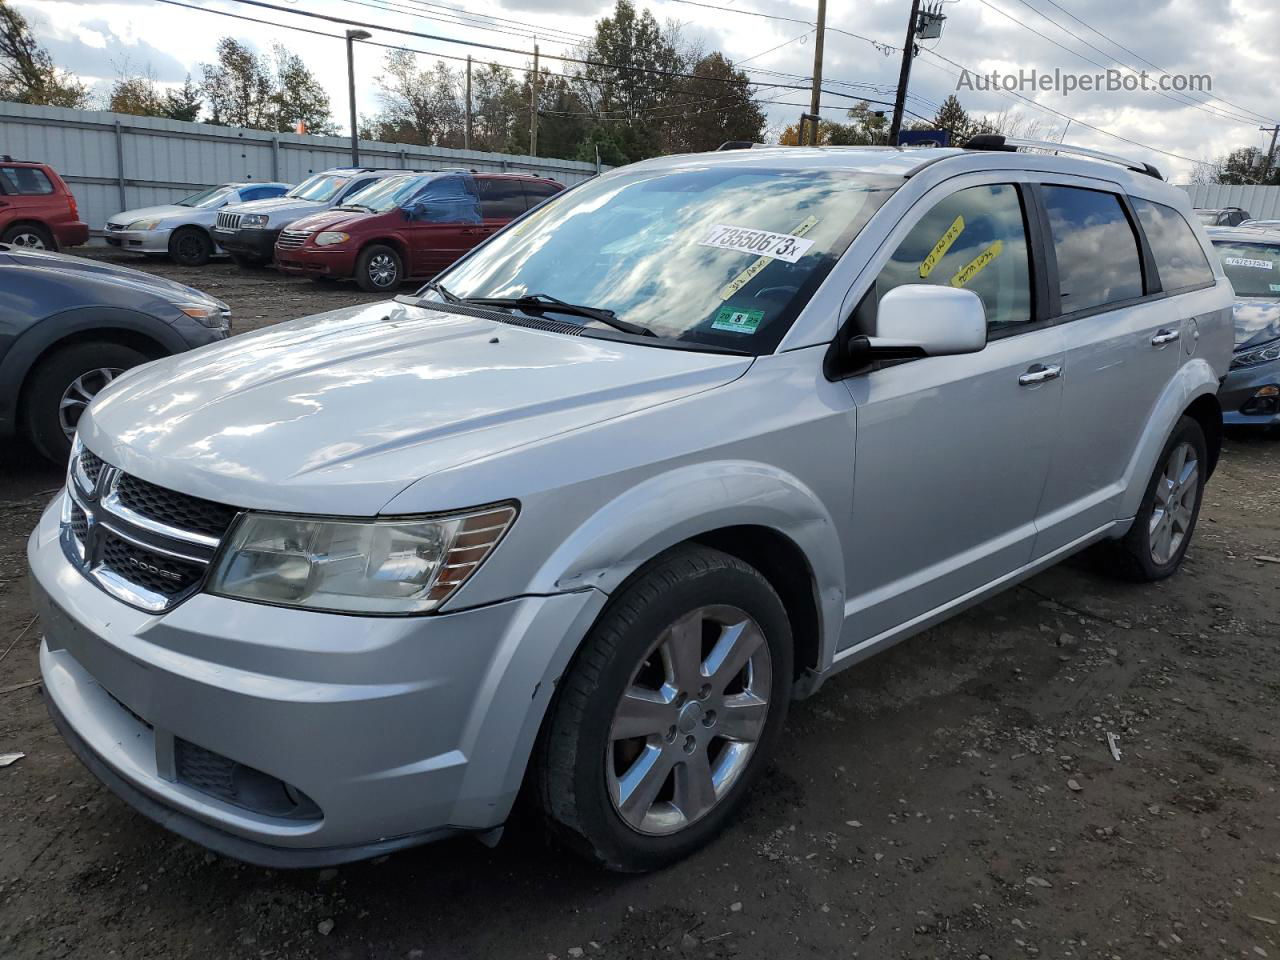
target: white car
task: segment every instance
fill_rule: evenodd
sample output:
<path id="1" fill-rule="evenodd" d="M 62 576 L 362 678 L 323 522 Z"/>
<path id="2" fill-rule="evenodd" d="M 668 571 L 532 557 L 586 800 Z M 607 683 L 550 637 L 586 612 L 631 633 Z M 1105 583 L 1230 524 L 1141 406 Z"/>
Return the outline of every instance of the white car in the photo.
<path id="1" fill-rule="evenodd" d="M 182 266 L 199 266 L 207 263 L 218 249 L 210 233 L 220 210 L 226 205 L 279 197 L 291 188 L 286 183 L 222 183 L 202 190 L 175 203 L 124 211 L 111 217 L 106 224 L 105 238 L 108 244 L 136 253 L 158 256 L 167 255 Z"/>

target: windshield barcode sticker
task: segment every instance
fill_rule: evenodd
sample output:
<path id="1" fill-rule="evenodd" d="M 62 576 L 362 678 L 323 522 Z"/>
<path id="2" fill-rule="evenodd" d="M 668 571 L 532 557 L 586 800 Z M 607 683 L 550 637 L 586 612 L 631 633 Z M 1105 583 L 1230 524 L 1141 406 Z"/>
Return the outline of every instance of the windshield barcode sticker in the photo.
<path id="1" fill-rule="evenodd" d="M 721 301 L 727 301 L 732 297 L 774 261 L 770 256 L 759 256 L 746 268 L 722 288 L 718 296 Z M 796 237 L 802 237 L 812 230 L 819 222 L 818 218 L 810 216 L 795 227 L 791 234 Z"/>
<path id="2" fill-rule="evenodd" d="M 711 227 L 699 244 L 707 246 L 782 260 L 789 263 L 796 263 L 812 246 L 814 242 L 797 235 L 777 233 L 716 224 Z"/>
<path id="3" fill-rule="evenodd" d="M 1225 257 L 1222 262 L 1226 265 L 1269 271 L 1274 269 L 1274 263 L 1271 261 L 1256 259 L 1236 257 Z"/>

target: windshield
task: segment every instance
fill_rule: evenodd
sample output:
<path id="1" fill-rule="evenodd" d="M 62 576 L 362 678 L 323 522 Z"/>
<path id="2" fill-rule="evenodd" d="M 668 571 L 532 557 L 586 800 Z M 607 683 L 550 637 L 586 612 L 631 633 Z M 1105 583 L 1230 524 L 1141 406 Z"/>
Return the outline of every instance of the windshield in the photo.
<path id="1" fill-rule="evenodd" d="M 347 198 L 341 206 L 342 208 L 359 207 L 381 213 L 396 208 L 411 198 L 420 189 L 430 181 L 430 176 L 415 175 L 413 176 L 393 176 L 375 182 Z"/>
<path id="2" fill-rule="evenodd" d="M 305 199 L 320 202 L 327 202 L 335 196 L 338 192 L 350 182 L 350 177 L 327 174 L 316 174 L 289 190 L 286 196 L 294 198 Z"/>
<path id="3" fill-rule="evenodd" d="M 782 169 L 720 163 L 675 171 L 624 171 L 600 177 L 548 201 L 439 278 L 452 294 L 464 298 L 505 298 L 536 294 L 612 311 L 622 320 L 646 327 L 661 336 L 759 354 L 771 352 L 859 230 L 902 180 L 847 171 Z"/>
<path id="4" fill-rule="evenodd" d="M 217 186 L 197 193 L 178 201 L 177 205 L 188 207 L 206 208 L 223 205 L 234 193 L 234 188 L 226 186 Z"/>
<path id="5" fill-rule="evenodd" d="M 1214 241 L 1214 246 L 1220 255 L 1226 275 L 1231 282 L 1237 297 L 1280 299 L 1280 245 L 1273 244 Z"/>

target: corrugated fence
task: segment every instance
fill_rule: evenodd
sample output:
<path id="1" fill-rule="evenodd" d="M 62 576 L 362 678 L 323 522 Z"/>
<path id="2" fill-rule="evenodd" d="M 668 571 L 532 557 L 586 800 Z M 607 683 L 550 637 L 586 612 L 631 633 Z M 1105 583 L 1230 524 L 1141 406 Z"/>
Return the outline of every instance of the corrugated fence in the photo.
<path id="1" fill-rule="evenodd" d="M 349 139 L 250 130 L 114 113 L 31 106 L 0 101 L 0 155 L 49 163 L 66 180 L 76 197 L 82 217 L 98 233 L 108 218 L 119 211 L 174 201 L 211 184 L 239 181 L 281 181 L 296 184 L 315 172 L 350 163 Z M 439 169 L 461 166 L 475 171 L 520 173 L 551 177 L 569 186 L 597 174 L 593 163 L 370 141 L 360 141 L 361 165 L 399 169 Z"/>
<path id="2" fill-rule="evenodd" d="M 1239 186 L 1215 184 L 1195 184 L 1182 187 L 1189 192 L 1194 208 L 1211 208 L 1238 207 L 1248 211 L 1255 219 L 1280 219 L 1280 186 Z"/>

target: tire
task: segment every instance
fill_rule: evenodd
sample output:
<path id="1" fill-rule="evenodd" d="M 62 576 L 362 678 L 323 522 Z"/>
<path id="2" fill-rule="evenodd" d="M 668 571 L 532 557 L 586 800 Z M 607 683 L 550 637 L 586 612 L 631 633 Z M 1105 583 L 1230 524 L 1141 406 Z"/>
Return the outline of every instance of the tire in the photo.
<path id="1" fill-rule="evenodd" d="M 196 227 L 183 227 L 178 229 L 171 235 L 168 246 L 169 256 L 176 263 L 183 266 L 194 267 L 202 266 L 208 263 L 214 252 L 214 243 L 206 232 Z"/>
<path id="2" fill-rule="evenodd" d="M 0 242 L 24 249 L 48 250 L 53 251 L 57 249 L 56 244 L 50 232 L 42 226 L 35 224 L 18 224 L 7 228 L 0 237 Z"/>
<path id="3" fill-rule="evenodd" d="M 1202 500 L 1208 459 L 1206 442 L 1202 428 L 1192 417 L 1182 416 L 1161 453 L 1132 526 L 1123 539 L 1103 542 L 1096 547 L 1095 556 L 1102 571 L 1117 578 L 1135 582 L 1154 582 L 1171 576 L 1180 566 L 1192 539 Z M 1171 483 L 1170 477 L 1182 477 L 1177 483 Z M 1188 454 L 1194 458 L 1194 464 L 1185 459 Z M 1176 504 L 1173 508 L 1165 508 L 1168 503 Z"/>
<path id="4" fill-rule="evenodd" d="M 228 255 L 234 264 L 241 269 L 257 269 L 265 266 L 271 261 L 265 258 L 228 252 Z"/>
<path id="5" fill-rule="evenodd" d="M 783 727 L 790 698 L 793 654 L 790 624 L 780 598 L 760 572 L 737 558 L 706 547 L 692 546 L 671 550 L 642 569 L 608 604 L 561 683 L 540 738 L 534 766 L 534 794 L 549 825 L 577 854 L 618 872 L 648 872 L 684 858 L 721 833 L 765 767 Z M 700 645 L 697 660 L 677 656 L 681 639 Z M 720 671 L 709 667 L 726 648 L 737 654 Z"/>
<path id="6" fill-rule="evenodd" d="M 399 254 L 391 247 L 379 243 L 363 249 L 357 260 L 355 278 L 359 286 L 367 292 L 391 292 L 398 288 L 405 278 L 403 262 Z"/>
<path id="7" fill-rule="evenodd" d="M 148 361 L 149 357 L 135 349 L 111 342 L 83 342 L 61 349 L 43 360 L 29 373 L 23 396 L 23 415 L 25 431 L 39 452 L 53 462 L 65 462 L 70 451 L 71 436 L 64 427 L 74 428 L 89 401 L 108 382 L 123 371 Z M 63 407 L 64 399 L 75 401 L 71 406 Z"/>

